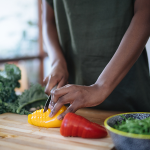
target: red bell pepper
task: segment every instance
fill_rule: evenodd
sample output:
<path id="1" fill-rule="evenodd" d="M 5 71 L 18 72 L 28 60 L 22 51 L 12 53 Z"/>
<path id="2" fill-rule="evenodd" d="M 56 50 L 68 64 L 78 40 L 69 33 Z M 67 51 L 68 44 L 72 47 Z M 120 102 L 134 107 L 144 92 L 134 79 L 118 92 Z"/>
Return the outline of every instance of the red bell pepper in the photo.
<path id="1" fill-rule="evenodd" d="M 64 118 L 61 125 L 60 131 L 61 135 L 66 136 L 80 137 L 85 138 L 99 138 L 107 136 L 107 132 L 105 128 L 104 127 L 92 122 L 91 122 L 83 117 L 75 114 L 73 113 L 68 113 Z"/>

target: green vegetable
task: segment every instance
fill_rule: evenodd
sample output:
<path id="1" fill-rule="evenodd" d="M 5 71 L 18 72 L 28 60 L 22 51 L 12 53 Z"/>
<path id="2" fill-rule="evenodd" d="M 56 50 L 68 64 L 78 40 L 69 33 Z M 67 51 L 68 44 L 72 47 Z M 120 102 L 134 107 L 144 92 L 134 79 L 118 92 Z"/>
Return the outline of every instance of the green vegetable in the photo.
<path id="1" fill-rule="evenodd" d="M 13 64 L 7 64 L 6 63 L 5 68 L 4 70 L 0 70 L 0 99 L 4 102 L 13 102 L 17 99 L 17 95 L 16 95 L 14 90 L 16 87 L 20 87 L 20 85 L 18 81 L 19 80 L 21 79 L 21 72 L 19 68 Z"/>
<path id="2" fill-rule="evenodd" d="M 36 85 L 32 85 L 30 89 L 24 91 L 21 96 L 19 96 L 18 100 L 19 102 L 19 106 L 17 110 L 17 113 L 20 113 L 20 110 L 24 107 L 26 106 L 27 109 L 27 105 L 29 105 L 28 109 L 33 107 L 37 106 L 36 103 L 38 103 L 39 105 L 39 106 L 45 103 L 45 102 L 47 98 L 46 94 L 44 92 L 44 88 L 39 84 L 34 84 Z M 40 103 L 39 102 L 40 100 Z"/>
<path id="3" fill-rule="evenodd" d="M 122 116 L 124 119 L 121 123 L 117 122 L 117 124 L 112 127 L 114 128 L 121 131 L 130 133 L 141 134 L 150 135 L 150 117 L 149 117 L 145 119 L 139 120 L 140 119 L 128 118 L 128 119 L 123 116 Z"/>
<path id="4" fill-rule="evenodd" d="M 18 101 L 18 97 L 15 93 L 15 89 L 16 87 L 20 87 L 20 83 L 18 82 L 21 78 L 21 72 L 19 68 L 16 65 L 12 64 L 5 64 L 4 70 L 0 70 L 0 114 L 7 112 L 17 113 L 16 112 L 16 111 L 19 106 Z M 22 109 L 20 113 L 21 114 L 29 114 L 30 112 L 24 109 Z"/>
<path id="5" fill-rule="evenodd" d="M 14 103 L 10 103 L 2 102 L 2 100 L 0 100 L 0 114 L 9 112 L 14 113 L 18 113 L 16 112 L 19 105 L 18 106 L 18 102 L 17 99 Z M 30 112 L 24 109 L 22 109 L 19 114 L 23 115 L 27 115 L 31 113 Z"/>
<path id="6" fill-rule="evenodd" d="M 21 72 L 19 68 L 13 64 L 5 64 L 5 66 L 4 70 L 0 70 L 0 114 L 8 112 L 23 114 L 29 114 L 30 112 L 29 113 L 30 108 L 35 107 L 41 107 L 42 104 L 43 106 L 47 98 L 46 94 L 44 93 L 44 89 L 40 84 L 36 84 L 31 86 L 30 89 L 24 91 L 23 94 L 18 97 L 15 92 L 15 88 L 20 86 L 19 82 L 18 82 L 21 78 Z"/>

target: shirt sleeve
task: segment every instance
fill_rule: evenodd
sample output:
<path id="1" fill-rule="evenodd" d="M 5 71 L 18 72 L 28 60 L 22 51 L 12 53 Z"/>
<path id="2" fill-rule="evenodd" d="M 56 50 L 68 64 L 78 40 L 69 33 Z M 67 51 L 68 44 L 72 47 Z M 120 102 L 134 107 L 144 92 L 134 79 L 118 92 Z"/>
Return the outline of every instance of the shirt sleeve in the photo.
<path id="1" fill-rule="evenodd" d="M 53 8 L 53 0 L 46 0 L 51 7 Z"/>

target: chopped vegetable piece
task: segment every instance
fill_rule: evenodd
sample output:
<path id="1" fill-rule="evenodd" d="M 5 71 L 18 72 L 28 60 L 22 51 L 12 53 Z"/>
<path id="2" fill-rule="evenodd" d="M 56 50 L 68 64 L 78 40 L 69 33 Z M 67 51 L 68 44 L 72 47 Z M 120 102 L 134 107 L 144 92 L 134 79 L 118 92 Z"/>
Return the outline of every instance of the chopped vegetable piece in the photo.
<path id="1" fill-rule="evenodd" d="M 73 113 L 69 113 L 64 117 L 60 130 L 61 135 L 66 136 L 80 137 L 85 138 L 101 138 L 107 136 L 107 132 L 105 128 L 104 127 L 92 122 L 91 122 L 83 117 L 75 114 Z"/>
<path id="2" fill-rule="evenodd" d="M 62 120 L 58 120 L 57 117 L 59 114 L 63 113 L 66 109 L 65 105 L 64 107 L 63 105 L 62 107 L 57 113 L 54 117 L 50 118 L 49 115 L 51 111 L 49 108 L 45 113 L 43 113 L 43 109 L 38 110 L 34 112 L 33 113 L 28 115 L 28 123 L 29 123 L 36 126 L 47 127 L 47 128 L 52 127 L 60 127 L 62 122 Z"/>

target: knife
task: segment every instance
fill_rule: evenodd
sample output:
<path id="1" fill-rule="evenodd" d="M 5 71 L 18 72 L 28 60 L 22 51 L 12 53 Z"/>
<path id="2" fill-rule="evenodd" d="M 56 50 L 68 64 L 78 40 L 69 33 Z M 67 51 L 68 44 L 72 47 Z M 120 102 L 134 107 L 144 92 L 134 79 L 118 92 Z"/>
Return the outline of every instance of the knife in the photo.
<path id="1" fill-rule="evenodd" d="M 48 108 L 51 98 L 51 94 L 50 94 L 45 104 L 43 112 L 44 114 L 48 109 Z M 52 89 L 51 91 L 56 89 L 57 87 L 57 85 L 55 85 Z"/>

